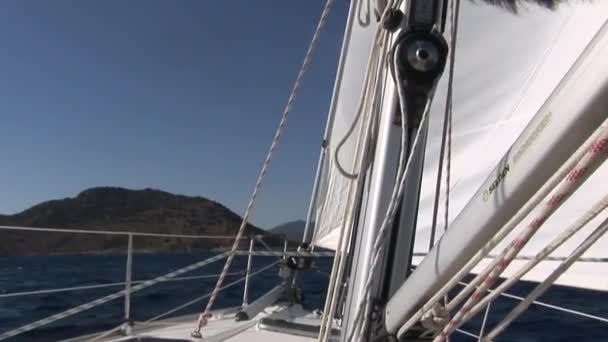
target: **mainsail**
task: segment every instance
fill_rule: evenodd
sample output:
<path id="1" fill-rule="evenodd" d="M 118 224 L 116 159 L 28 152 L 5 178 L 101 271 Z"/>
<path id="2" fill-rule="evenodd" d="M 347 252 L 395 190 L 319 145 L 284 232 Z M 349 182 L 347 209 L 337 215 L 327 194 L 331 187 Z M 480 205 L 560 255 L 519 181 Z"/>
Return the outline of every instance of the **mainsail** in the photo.
<path id="1" fill-rule="evenodd" d="M 522 6 L 516 13 L 480 2 L 463 1 L 461 5 L 454 83 L 454 113 L 449 218 L 455 218 L 483 183 L 487 177 L 591 40 L 608 18 L 608 3 L 599 1 L 562 4 L 553 9 L 542 8 L 536 5 Z M 354 120 L 357 104 L 362 92 L 363 76 L 375 30 L 375 19 L 365 15 L 367 1 L 360 2 L 355 19 L 350 17 L 342 57 L 341 68 L 350 72 L 339 72 L 333 100 L 326 144 L 328 155 L 324 162 L 315 218 L 316 228 L 313 244 L 335 250 L 339 229 L 345 223 L 355 204 L 347 199 L 346 194 L 353 181 L 336 170 L 334 150 Z M 446 82 L 445 77 L 438 86 L 431 111 L 431 120 L 422 185 L 415 252 L 427 252 L 431 226 L 445 102 Z M 604 166 L 546 223 L 542 230 L 523 251 L 523 255 L 533 255 L 581 212 L 606 192 L 606 185 L 601 182 L 608 174 L 608 168 Z M 608 276 L 591 263 L 578 262 L 557 282 L 566 285 L 608 290 Z M 357 134 L 347 140 L 339 154 L 340 163 L 350 170 L 357 151 Z M 548 261 L 542 263 L 523 279 L 539 280 L 554 268 L 557 262 Z M 605 258 L 608 240 L 605 236 L 584 257 Z M 566 255 L 582 239 L 575 237 L 552 255 L 557 257 Z M 607 216 L 603 214 L 589 225 L 596 225 Z M 443 217 L 443 204 L 437 215 Z M 442 195 L 440 204 L 446 201 Z M 439 230 L 444 230 L 441 222 Z"/>
<path id="2" fill-rule="evenodd" d="M 480 187 L 500 159 L 526 126 L 597 32 L 608 19 L 608 4 L 597 2 L 577 2 L 551 10 L 533 6 L 523 8 L 515 15 L 495 7 L 463 2 L 454 84 L 454 113 L 450 199 L 450 218 L 454 219 Z M 527 256 L 534 255 L 563 229 L 605 194 L 607 189 L 602 180 L 608 175 L 608 168 L 604 165 L 551 218 L 521 253 Z M 423 182 L 416 250 L 421 253 L 427 250 L 434 199 L 434 189 L 441 140 L 430 138 Z M 608 279 L 597 264 L 578 262 L 555 283 L 566 285 L 608 290 Z M 557 250 L 552 256 L 556 257 L 565 256 L 596 226 L 605 218 L 605 213 L 592 221 L 586 230 Z M 559 262 L 548 261 L 540 264 L 522 279 L 536 281 L 543 279 Z M 429 136 L 438 138 L 441 134 L 441 108 L 444 104 L 437 101 Z M 608 238 L 604 236 L 584 257 L 605 258 Z M 507 276 L 522 263 L 515 262 L 503 275 Z M 548 117 L 547 120 L 559 120 L 559 117 Z M 439 218 L 445 214 L 440 210 Z"/>
<path id="3" fill-rule="evenodd" d="M 349 200 L 349 192 L 355 184 L 356 180 L 343 174 L 338 167 L 337 162 L 349 173 L 355 173 L 361 164 L 362 140 L 365 133 L 362 129 L 366 119 L 357 116 L 358 108 L 363 95 L 365 79 L 365 71 L 372 49 L 377 23 L 374 17 L 373 8 L 361 5 L 355 14 L 350 16 L 347 25 L 341 59 L 339 65 L 329 117 L 324 150 L 325 157 L 322 161 L 322 173 L 318 182 L 319 189 L 314 212 L 315 231 L 313 239 L 314 245 L 335 250 L 338 243 L 339 231 L 352 217 L 355 203 L 352 195 Z"/>

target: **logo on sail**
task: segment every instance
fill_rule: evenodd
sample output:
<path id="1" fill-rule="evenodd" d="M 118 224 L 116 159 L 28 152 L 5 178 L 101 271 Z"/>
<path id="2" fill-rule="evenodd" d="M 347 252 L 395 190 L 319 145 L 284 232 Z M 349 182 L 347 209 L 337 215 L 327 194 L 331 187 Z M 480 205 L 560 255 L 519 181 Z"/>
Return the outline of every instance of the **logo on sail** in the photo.
<path id="1" fill-rule="evenodd" d="M 508 163 L 504 165 L 504 166 L 500 171 L 496 177 L 489 186 L 484 192 L 483 195 L 483 201 L 487 201 L 503 180 L 504 180 L 510 169 L 510 167 Z"/>

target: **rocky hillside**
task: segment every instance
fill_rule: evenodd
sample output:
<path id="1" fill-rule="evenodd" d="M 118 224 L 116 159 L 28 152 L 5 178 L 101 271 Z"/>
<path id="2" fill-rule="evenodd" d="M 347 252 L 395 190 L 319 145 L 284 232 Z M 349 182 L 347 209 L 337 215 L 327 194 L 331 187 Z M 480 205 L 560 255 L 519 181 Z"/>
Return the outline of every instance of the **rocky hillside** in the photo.
<path id="1" fill-rule="evenodd" d="M 306 223 L 304 220 L 295 220 L 291 221 L 278 225 L 268 231 L 272 233 L 285 236 L 288 240 L 301 243 Z"/>
<path id="2" fill-rule="evenodd" d="M 234 236 L 241 222 L 241 217 L 222 205 L 206 198 L 177 195 L 153 189 L 135 190 L 111 187 L 100 187 L 86 190 L 74 197 L 44 202 L 15 215 L 0 215 L 0 225 L 78 229 L 107 230 L 200 235 L 225 235 Z M 0 246 L 0 255 L 32 255 L 98 253 L 125 253 L 127 238 L 122 236 L 87 234 L 47 233 L 3 230 Z M 232 246 L 232 240 L 216 239 L 209 240 L 197 239 L 154 237 L 134 237 L 134 247 L 137 252 L 182 252 Z M 268 233 L 251 225 L 247 229 L 247 235 Z M 280 243 L 277 239 L 270 238 L 270 243 Z"/>

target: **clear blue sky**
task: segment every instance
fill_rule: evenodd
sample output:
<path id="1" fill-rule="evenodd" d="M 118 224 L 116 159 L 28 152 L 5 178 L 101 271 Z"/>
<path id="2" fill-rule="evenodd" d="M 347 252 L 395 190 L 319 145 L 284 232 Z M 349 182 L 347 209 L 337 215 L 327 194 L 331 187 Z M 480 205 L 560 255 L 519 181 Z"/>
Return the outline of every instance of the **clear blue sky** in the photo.
<path id="1" fill-rule="evenodd" d="M 7 0 L 0 3 L 0 213 L 13 214 L 44 200 L 76 196 L 83 189 L 95 186 L 118 186 L 138 189 L 152 187 L 175 193 L 204 196 L 218 201 L 242 214 L 322 8 L 324 0 L 288 1 L 263 0 L 247 1 L 122 1 L 41 1 Z M 348 1 L 338 0 L 333 10 L 265 186 L 252 219 L 253 223 L 266 227 L 305 216 L 334 80 L 348 7 Z"/>

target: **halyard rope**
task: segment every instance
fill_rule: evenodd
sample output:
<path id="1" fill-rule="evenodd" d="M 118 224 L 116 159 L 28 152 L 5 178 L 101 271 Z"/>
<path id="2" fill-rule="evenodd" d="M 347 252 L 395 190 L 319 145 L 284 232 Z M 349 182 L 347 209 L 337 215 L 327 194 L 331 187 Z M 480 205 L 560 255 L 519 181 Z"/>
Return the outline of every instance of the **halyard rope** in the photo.
<path id="1" fill-rule="evenodd" d="M 514 240 L 485 271 L 477 276 L 479 285 L 468 299 L 433 342 L 441 342 L 463 323 L 463 320 L 476 303 L 480 301 L 485 294 L 487 289 L 492 286 L 503 271 L 510 263 L 516 255 L 543 224 L 560 206 L 589 176 L 607 157 L 605 151 L 608 147 L 608 127 L 602 127 L 600 137 L 591 143 L 587 149 L 585 154 L 577 164 L 559 184 L 534 218 L 528 225 Z M 449 304 L 448 308 L 453 307 L 463 296 L 467 289 L 466 288 Z"/>
<path id="2" fill-rule="evenodd" d="M 559 179 L 555 179 L 555 182 L 550 182 L 555 194 L 556 189 L 564 184 L 564 180 L 569 180 L 569 178 L 576 176 L 582 171 L 587 175 L 589 170 L 581 170 L 579 167 L 586 157 L 590 156 L 588 152 L 590 152 L 589 147 L 596 146 L 596 143 L 604 140 L 608 135 L 608 120 L 606 120 L 593 136 L 593 137 L 584 144 L 580 152 L 580 157 L 577 152 L 575 160 L 568 164 L 566 172 Z M 488 275 L 494 266 L 492 263 L 460 293 L 459 293 L 449 305 L 448 310 L 452 309 L 477 286 L 482 282 L 482 278 Z M 553 213 L 556 208 L 572 193 L 570 191 L 566 197 L 558 198 L 554 196 L 549 200 L 548 204 L 553 206 L 546 206 L 542 209 L 552 209 L 551 213 Z M 569 185 L 575 185 L 580 186 L 581 182 L 565 182 Z M 494 258 L 497 260 L 501 258 L 500 254 Z M 537 205 L 542 201 L 538 200 Z M 539 224 L 536 220 L 534 224 Z M 573 173 L 576 169 L 577 171 Z"/>
<path id="3" fill-rule="evenodd" d="M 328 16 L 334 0 L 327 0 L 302 64 L 301 68 L 299 72 L 282 115 L 279 125 L 274 136 L 265 160 L 263 164 L 252 194 L 244 214 L 243 219 L 236 236 L 232 249 L 234 251 L 238 248 L 239 242 L 243 235 L 252 209 L 256 198 L 264 180 L 276 148 L 282 133 L 286 125 L 288 117 L 299 90 L 305 74 L 310 64 L 313 53 L 319 39 L 320 34 Z M 200 330 L 216 299 L 223 282 L 226 274 L 234 259 L 234 255 L 230 254 L 227 259 L 222 272 L 217 282 L 210 298 L 203 312 L 199 316 L 195 329 L 192 333 L 193 338 L 200 336 Z"/>
<path id="4" fill-rule="evenodd" d="M 515 319 L 533 303 L 535 299 L 544 293 L 560 275 L 567 271 L 567 270 L 578 258 L 581 255 L 608 231 L 608 219 L 605 219 L 568 257 L 565 261 L 560 264 L 544 281 L 535 287 L 533 291 L 510 312 L 487 336 L 480 341 L 490 341 L 494 338 L 501 332 Z"/>
<path id="5" fill-rule="evenodd" d="M 586 226 L 588 223 L 608 207 L 608 195 L 605 195 L 602 199 L 586 212 L 537 254 L 534 258 L 530 260 L 516 272 L 503 282 L 490 294 L 485 297 L 476 305 L 469 312 L 462 320 L 465 321 L 470 318 L 482 309 L 484 305 L 494 300 L 501 293 L 507 290 L 518 281 L 528 272 L 569 239 L 576 233 Z M 565 262 L 566 260 L 561 261 Z"/>
<path id="6" fill-rule="evenodd" d="M 353 159 L 353 168 L 360 170 L 355 174 L 345 174 L 340 165 L 338 158 L 338 148 L 335 154 L 335 164 L 339 172 L 346 178 L 357 177 L 349 185 L 347 196 L 348 205 L 345 209 L 351 211 L 341 224 L 331 276 L 319 334 L 319 341 L 326 341 L 330 339 L 332 323 L 340 293 L 334 285 L 342 283 L 343 271 L 347 259 L 343 255 L 348 249 L 351 238 L 352 228 L 355 212 L 352 207 L 355 201 L 360 195 L 364 178 L 364 172 L 372 158 L 371 143 L 374 139 L 375 120 L 380 109 L 380 101 L 382 97 L 383 79 L 385 75 L 380 68 L 384 62 L 385 55 L 383 48 L 387 46 L 388 36 L 383 30 L 377 30 L 372 43 L 372 51 L 368 60 L 366 71 L 362 98 L 358 107 L 357 120 L 363 111 L 367 111 L 366 121 L 361 124 L 360 130 L 355 149 L 356 153 Z M 347 134 L 339 144 L 345 143 Z M 367 98 L 369 93 L 372 97 L 370 102 Z M 354 130 L 355 122 L 351 126 Z M 361 158 L 360 166 L 358 162 Z"/>
<path id="7" fill-rule="evenodd" d="M 484 258 L 534 209 L 561 181 L 583 157 L 586 154 L 589 143 L 599 138 L 608 125 L 607 119 L 578 150 L 561 166 L 555 174 L 550 177 L 532 197 L 498 232 L 491 240 L 487 242 L 465 266 L 460 270 L 438 291 L 399 329 L 399 337 L 412 327 L 422 316 L 426 312 L 432 309 L 433 305 L 453 288 Z M 474 289 L 479 283 L 474 281 L 469 283 L 470 289 Z"/>

